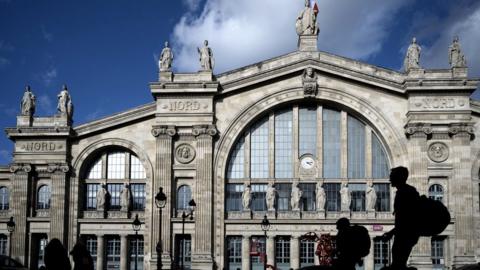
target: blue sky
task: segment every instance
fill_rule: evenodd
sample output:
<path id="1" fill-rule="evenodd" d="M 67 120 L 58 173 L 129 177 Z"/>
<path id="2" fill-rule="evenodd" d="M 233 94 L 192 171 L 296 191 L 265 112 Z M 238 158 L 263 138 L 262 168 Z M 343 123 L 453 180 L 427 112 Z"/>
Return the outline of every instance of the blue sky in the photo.
<path id="1" fill-rule="evenodd" d="M 170 40 L 175 54 L 174 71 L 189 72 L 199 69 L 195 46 L 200 46 L 205 38 L 209 40 L 216 59 L 215 74 L 296 50 L 295 19 L 303 5 L 303 0 L 148 0 L 141 1 L 113 0 L 96 1 L 50 0 L 0 0 L 0 128 L 14 127 L 25 85 L 29 84 L 37 98 L 37 116 L 54 115 L 56 107 L 56 97 L 63 83 L 67 83 L 75 105 L 74 125 L 83 123 L 152 101 L 147 83 L 157 80 L 157 67 L 156 60 L 165 40 Z M 480 77 L 480 1 L 472 0 L 317 0 L 320 8 L 319 19 L 320 28 L 319 49 L 395 70 L 400 70 L 405 51 L 412 37 L 416 36 L 422 48 L 422 65 L 427 68 L 444 68 L 448 66 L 447 49 L 454 35 L 459 35 L 470 69 L 470 77 Z M 0 138 L 0 164 L 10 164 L 13 145 L 3 134 Z M 474 94 L 474 98 L 480 98 L 480 94 Z"/>

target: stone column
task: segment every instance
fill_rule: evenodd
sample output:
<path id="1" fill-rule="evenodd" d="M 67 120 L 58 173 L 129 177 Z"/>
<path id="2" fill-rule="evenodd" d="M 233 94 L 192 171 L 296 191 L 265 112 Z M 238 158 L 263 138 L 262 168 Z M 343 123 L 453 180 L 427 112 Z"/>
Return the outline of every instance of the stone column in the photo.
<path id="1" fill-rule="evenodd" d="M 161 186 L 167 198 L 166 204 L 162 211 L 162 230 L 161 234 L 162 258 L 162 264 L 164 269 L 170 269 L 172 261 L 171 259 L 172 251 L 172 231 L 171 224 L 172 204 L 174 201 L 174 197 L 172 193 L 172 187 L 173 183 L 172 179 L 173 145 L 173 137 L 176 133 L 175 126 L 154 126 L 152 130 L 152 134 L 156 139 L 156 151 L 155 166 L 153 186 L 154 194 L 158 192 Z M 160 219 L 158 210 L 154 205 L 152 209 L 153 213 L 152 218 L 152 242 L 150 246 L 150 252 L 154 258 L 153 254 L 157 254 L 156 246 L 160 238 L 159 225 Z"/>
<path id="2" fill-rule="evenodd" d="M 104 235 L 96 235 L 97 239 L 97 256 L 96 269 L 99 270 L 104 270 L 104 260 L 105 262 L 104 256 L 105 252 L 104 247 Z"/>
<path id="3" fill-rule="evenodd" d="M 269 235 L 271 236 L 267 236 L 266 243 L 266 248 L 267 264 L 274 265 L 275 265 L 275 239 L 273 235 Z"/>
<path id="4" fill-rule="evenodd" d="M 66 164 L 55 164 L 53 165 L 49 165 L 47 169 L 51 174 L 51 197 L 50 220 L 50 233 L 49 235 L 50 239 L 57 238 L 67 247 L 66 228 L 67 216 L 66 209 L 67 205 L 66 200 L 67 196 L 66 191 L 67 184 L 66 183 L 67 179 L 66 175 L 69 170 L 69 166 Z"/>
<path id="5" fill-rule="evenodd" d="M 320 261 L 318 256 L 315 253 L 318 247 L 318 241 L 315 241 L 314 244 L 314 265 L 320 265 Z"/>
<path id="6" fill-rule="evenodd" d="M 452 137 L 452 145 L 451 150 L 453 169 L 450 194 L 452 211 L 455 219 L 455 233 L 453 255 L 453 266 L 457 267 L 461 265 L 475 263 L 475 255 L 474 242 L 475 236 L 473 202 L 471 171 L 471 150 L 470 141 L 474 133 L 473 127 L 464 123 L 463 125 L 453 125 L 449 128 L 449 132 Z"/>
<path id="7" fill-rule="evenodd" d="M 415 187 L 420 194 L 426 194 L 428 182 L 428 170 L 427 147 L 427 138 L 432 132 L 431 126 L 429 124 L 418 123 L 414 124 L 408 124 L 406 128 L 406 133 L 409 138 L 410 142 L 409 161 L 410 159 L 409 176 L 407 183 Z M 410 255 L 410 263 L 411 265 L 420 269 L 432 269 L 429 238 L 421 237 Z"/>
<path id="8" fill-rule="evenodd" d="M 29 180 L 29 174 L 31 171 L 31 166 L 27 164 L 13 164 L 10 168 L 10 170 L 13 174 L 11 200 L 11 214 L 14 218 L 15 225 L 15 230 L 12 235 L 11 244 L 12 242 L 11 257 L 23 264 L 26 264 L 27 260 L 28 248 L 27 244 L 28 240 L 27 225 L 27 209 L 29 204 L 28 200 L 29 196 L 28 184 Z"/>
<path id="9" fill-rule="evenodd" d="M 300 255 L 299 236 L 297 235 L 293 235 L 291 236 L 290 245 L 290 261 L 291 265 L 290 265 L 292 269 L 296 270 L 300 268 Z"/>
<path id="10" fill-rule="evenodd" d="M 122 234 L 121 236 L 120 234 L 120 270 L 126 270 L 128 269 L 127 265 L 128 265 L 129 254 L 128 253 L 128 246 L 127 235 Z"/>
<path id="11" fill-rule="evenodd" d="M 213 137 L 218 133 L 214 125 L 207 126 L 195 126 L 193 130 L 193 135 L 196 136 L 197 143 L 196 166 L 196 181 L 194 198 L 197 204 L 195 212 L 195 243 L 192 258 L 192 268 L 207 269 L 212 269 L 213 265 L 212 246 L 213 206 L 213 183 L 212 174 L 213 170 L 212 166 L 213 158 Z"/>
<path id="12" fill-rule="evenodd" d="M 242 240 L 242 270 L 250 270 L 250 235 L 243 235 Z"/>

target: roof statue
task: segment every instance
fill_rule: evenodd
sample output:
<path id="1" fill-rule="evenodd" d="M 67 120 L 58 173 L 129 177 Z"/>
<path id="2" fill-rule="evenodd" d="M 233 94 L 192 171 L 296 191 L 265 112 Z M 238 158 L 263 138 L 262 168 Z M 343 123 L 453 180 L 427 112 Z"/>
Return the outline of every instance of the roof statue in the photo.
<path id="1" fill-rule="evenodd" d="M 404 61 L 404 68 L 405 72 L 408 72 L 412 69 L 418 69 L 422 67 L 420 67 L 419 58 L 420 60 L 421 47 L 416 43 L 416 39 L 417 38 L 413 37 L 412 41 L 407 50 L 407 52 Z"/>
<path id="2" fill-rule="evenodd" d="M 213 70 L 214 64 L 213 52 L 212 52 L 211 48 L 208 47 L 208 40 L 204 40 L 204 47 L 200 48 L 197 48 L 199 54 L 199 58 L 201 69 L 205 71 L 209 71 Z"/>
<path id="3" fill-rule="evenodd" d="M 317 35 L 319 31 L 319 29 L 317 23 L 317 12 L 316 7 L 312 7 L 310 3 L 310 0 L 305 0 L 305 7 L 298 17 L 297 16 L 296 25 L 296 30 L 298 35 Z"/>
<path id="4" fill-rule="evenodd" d="M 57 111 L 58 111 L 60 115 L 67 116 L 68 119 L 71 119 L 73 115 L 73 105 L 71 97 L 69 93 L 66 85 L 63 85 L 63 89 L 62 90 L 57 97 L 58 99 Z"/>
<path id="5" fill-rule="evenodd" d="M 35 112 L 35 97 L 31 91 L 30 85 L 29 87 L 27 84 L 21 103 L 21 115 L 28 116 L 32 117 Z"/>
<path id="6" fill-rule="evenodd" d="M 165 46 L 162 50 L 159 60 L 159 68 L 161 72 L 166 71 L 170 71 L 171 69 L 172 64 L 174 56 L 172 51 L 169 45 L 168 41 L 165 42 Z"/>
<path id="7" fill-rule="evenodd" d="M 456 68 L 461 67 L 459 68 L 467 67 L 465 56 L 461 50 L 461 49 L 458 36 L 455 36 L 452 44 L 449 48 L 449 62 L 452 68 Z"/>

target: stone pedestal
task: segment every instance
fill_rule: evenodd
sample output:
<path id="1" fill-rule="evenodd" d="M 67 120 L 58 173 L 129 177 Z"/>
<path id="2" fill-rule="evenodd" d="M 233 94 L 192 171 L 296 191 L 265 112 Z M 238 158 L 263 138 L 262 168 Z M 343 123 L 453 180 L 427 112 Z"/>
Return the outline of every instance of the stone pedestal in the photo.
<path id="1" fill-rule="evenodd" d="M 325 219 L 326 217 L 325 210 L 317 210 L 317 213 L 318 219 Z"/>
<path id="2" fill-rule="evenodd" d="M 198 71 L 198 80 L 201 81 L 212 81 L 213 79 L 213 74 L 211 70 L 202 70 Z"/>
<path id="3" fill-rule="evenodd" d="M 452 74 L 453 78 L 467 78 L 468 74 L 468 68 L 466 67 L 456 67 L 452 68 Z"/>
<path id="4" fill-rule="evenodd" d="M 425 76 L 425 70 L 420 68 L 411 68 L 407 73 L 409 78 L 421 78 Z"/>
<path id="5" fill-rule="evenodd" d="M 301 51 L 312 51 L 310 52 L 318 51 L 317 42 L 318 36 L 316 35 L 300 35 L 298 41 L 298 50 Z"/>
<path id="6" fill-rule="evenodd" d="M 172 82 L 173 80 L 173 73 L 170 71 L 160 71 L 159 74 L 159 81 L 164 82 Z"/>
<path id="7" fill-rule="evenodd" d="M 276 211 L 274 210 L 268 210 L 266 214 L 268 219 L 276 219 Z"/>
<path id="8" fill-rule="evenodd" d="M 375 219 L 376 217 L 376 211 L 374 210 L 367 210 L 367 219 Z"/>
<path id="9" fill-rule="evenodd" d="M 243 210 L 240 214 L 240 218 L 243 219 L 251 219 L 251 210 Z"/>
<path id="10" fill-rule="evenodd" d="M 29 127 L 32 126 L 33 121 L 33 117 L 28 116 L 24 115 L 21 115 L 17 116 L 17 126 L 21 127 L 21 126 L 25 127 Z"/>
<path id="11" fill-rule="evenodd" d="M 289 217 L 292 219 L 300 219 L 301 217 L 301 211 L 299 210 L 293 210 L 289 213 Z"/>

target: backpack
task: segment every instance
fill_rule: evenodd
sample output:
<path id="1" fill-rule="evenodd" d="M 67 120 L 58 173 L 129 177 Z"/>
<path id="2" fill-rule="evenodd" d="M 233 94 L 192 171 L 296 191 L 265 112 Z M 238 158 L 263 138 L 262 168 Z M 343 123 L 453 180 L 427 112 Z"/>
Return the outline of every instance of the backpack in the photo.
<path id="1" fill-rule="evenodd" d="M 352 239 L 356 249 L 356 254 L 360 258 L 366 257 L 369 254 L 371 245 L 371 240 L 368 231 L 365 227 L 357 225 L 354 225 L 350 227 Z"/>
<path id="2" fill-rule="evenodd" d="M 446 206 L 442 202 L 435 200 L 429 198 L 424 195 L 421 195 L 419 200 L 419 204 L 417 216 L 418 223 L 417 224 L 418 231 L 417 231 L 420 236 L 434 236 L 439 234 L 443 232 L 450 222 L 451 218 L 450 214 Z"/>

